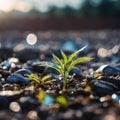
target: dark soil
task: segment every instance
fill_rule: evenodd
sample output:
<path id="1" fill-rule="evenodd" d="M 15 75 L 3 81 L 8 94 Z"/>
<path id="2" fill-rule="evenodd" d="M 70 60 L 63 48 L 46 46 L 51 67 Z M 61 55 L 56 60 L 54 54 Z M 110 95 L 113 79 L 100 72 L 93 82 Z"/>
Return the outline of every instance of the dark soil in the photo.
<path id="1" fill-rule="evenodd" d="M 67 31 L 61 32 L 49 31 L 45 31 L 33 32 L 38 36 L 38 41 L 36 45 L 32 46 L 27 44 L 25 37 L 31 32 L 16 32 L 14 31 L 1 33 L 0 64 L 0 120 L 119 120 L 120 118 L 120 41 L 119 43 L 120 35 L 120 31 L 116 30 L 102 30 L 100 31 Z M 59 74 L 54 70 L 46 67 L 45 64 L 50 63 L 56 64 L 52 57 L 52 53 L 55 53 L 61 59 L 60 49 L 62 49 L 68 56 L 75 51 L 81 48 L 86 45 L 89 46 L 79 54 L 78 57 L 88 56 L 94 58 L 92 61 L 87 62 L 79 64 L 73 68 L 68 78 L 66 90 L 62 90 L 63 86 L 63 80 Z M 32 74 L 36 74 L 40 78 L 41 78 L 47 75 L 51 75 L 50 80 L 55 80 L 49 84 L 43 83 L 39 84 L 32 80 L 27 76 Z"/>

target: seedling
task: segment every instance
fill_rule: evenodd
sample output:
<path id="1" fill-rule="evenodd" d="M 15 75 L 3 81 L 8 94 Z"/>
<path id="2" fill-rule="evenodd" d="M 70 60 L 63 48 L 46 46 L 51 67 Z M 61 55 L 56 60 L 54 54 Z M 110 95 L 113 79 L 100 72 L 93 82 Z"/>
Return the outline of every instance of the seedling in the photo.
<path id="1" fill-rule="evenodd" d="M 48 79 L 52 76 L 51 75 L 47 75 L 41 78 L 40 79 L 37 75 L 33 74 L 28 75 L 26 76 L 33 81 L 34 81 L 40 85 L 50 84 L 54 82 L 54 80 L 50 80 Z"/>
<path id="2" fill-rule="evenodd" d="M 58 70 L 58 73 L 62 76 L 63 80 L 63 90 L 67 89 L 66 88 L 67 82 L 67 78 L 70 72 L 75 65 L 80 63 L 83 62 L 91 60 L 93 58 L 87 57 L 76 58 L 76 57 L 80 51 L 81 52 L 84 48 L 85 50 L 86 46 L 77 51 L 73 53 L 68 57 L 67 56 L 61 49 L 61 51 L 62 59 L 58 58 L 54 53 L 53 55 L 53 59 L 56 61 L 57 65 L 57 66 L 52 65 L 48 65 L 48 67 L 49 67 L 56 70 L 57 72 Z"/>

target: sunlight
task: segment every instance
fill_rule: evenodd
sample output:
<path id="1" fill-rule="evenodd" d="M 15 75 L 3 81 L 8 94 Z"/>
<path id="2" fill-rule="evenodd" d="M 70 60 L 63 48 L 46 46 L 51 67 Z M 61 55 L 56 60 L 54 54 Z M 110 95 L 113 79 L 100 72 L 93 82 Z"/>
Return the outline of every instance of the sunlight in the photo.
<path id="1" fill-rule="evenodd" d="M 27 1 L 21 0 L 0 0 L 0 11 L 7 12 L 11 12 L 12 10 L 16 10 L 22 12 L 28 12 L 32 9 L 35 9 L 39 11 L 44 13 L 49 11 L 51 7 L 56 6 L 54 7 L 63 8 L 67 6 L 68 6 L 74 9 L 79 9 L 83 3 L 85 1 L 83 0 L 65 0 L 67 1 L 61 0 L 38 0 L 34 1 L 36 0 L 25 0 Z"/>
<path id="2" fill-rule="evenodd" d="M 26 39 L 27 43 L 30 45 L 35 45 L 37 42 L 37 36 L 34 34 L 32 33 L 28 35 Z"/>
<path id="3" fill-rule="evenodd" d="M 15 9 L 16 10 L 23 12 L 27 12 L 31 10 L 32 8 L 32 7 L 31 3 L 30 3 L 26 1 L 19 1 L 19 4 L 16 4 Z"/>
<path id="4" fill-rule="evenodd" d="M 0 0 L 0 10 L 1 10 L 5 12 L 9 12 L 13 10 L 16 0 L 11 0 L 13 1 L 9 0 Z"/>

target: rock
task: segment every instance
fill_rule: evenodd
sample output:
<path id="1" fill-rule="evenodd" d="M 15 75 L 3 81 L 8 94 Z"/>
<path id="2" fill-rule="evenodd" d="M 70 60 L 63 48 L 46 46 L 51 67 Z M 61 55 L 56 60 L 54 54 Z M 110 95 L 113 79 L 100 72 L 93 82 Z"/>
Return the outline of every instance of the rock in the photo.
<path id="1" fill-rule="evenodd" d="M 119 90 L 120 88 L 120 80 L 119 79 L 107 77 L 101 76 L 102 77 L 97 78 L 107 82 L 109 82 L 117 86 Z"/>
<path id="2" fill-rule="evenodd" d="M 70 73 L 70 75 L 76 74 L 75 75 L 75 77 L 79 78 L 83 78 L 83 73 L 82 72 L 79 68 L 75 67 L 74 66 Z"/>
<path id="3" fill-rule="evenodd" d="M 27 85 L 30 81 L 30 79 L 26 77 L 25 77 L 18 73 L 14 73 L 14 74 L 9 75 L 6 81 L 12 83 L 14 83 L 22 85 Z"/>
<path id="4" fill-rule="evenodd" d="M 47 65 L 51 65 L 52 63 L 51 62 L 41 61 L 42 62 L 37 62 L 32 64 L 31 70 L 35 72 L 46 74 L 54 73 L 57 74 L 59 73 L 55 70 L 51 68 L 47 67 Z"/>
<path id="5" fill-rule="evenodd" d="M 4 109 L 8 109 L 9 105 L 9 103 L 16 100 L 17 98 L 18 100 L 18 96 L 19 98 L 22 93 L 22 91 L 13 91 L 7 90 L 5 91 L 0 91 L 0 110 Z"/>
<path id="6" fill-rule="evenodd" d="M 37 113 L 40 119 L 43 120 L 47 120 L 49 117 L 51 115 L 49 110 L 48 107 L 42 106 L 40 106 L 39 110 L 38 108 L 38 113 Z"/>
<path id="7" fill-rule="evenodd" d="M 26 69 L 21 69 L 19 70 L 18 70 L 14 73 L 8 76 L 6 81 L 12 83 L 14 83 L 22 85 L 27 85 L 30 81 L 30 79 L 24 75 L 31 74 L 32 72 L 30 70 Z"/>
<path id="8" fill-rule="evenodd" d="M 1 76 L 5 78 L 9 76 L 10 74 L 10 72 L 8 70 L 0 69 L 0 74 L 3 75 Z"/>
<path id="9" fill-rule="evenodd" d="M 31 67 L 32 71 L 37 72 L 39 73 L 44 71 L 46 67 L 45 65 L 50 63 L 48 62 L 42 61 L 44 62 L 40 61 L 42 62 L 37 62 L 33 63 Z"/>
<path id="10" fill-rule="evenodd" d="M 47 72 L 47 70 L 51 69 L 47 67 L 47 65 L 51 65 L 51 62 L 43 61 L 40 62 L 36 62 L 31 65 L 31 70 L 35 72 L 41 73 L 45 72 L 43 73 Z"/>
<path id="11" fill-rule="evenodd" d="M 28 74 L 32 74 L 32 72 L 30 70 L 26 69 L 20 69 L 16 71 L 15 74 L 20 74 L 24 76 L 24 75 Z"/>
<path id="12" fill-rule="evenodd" d="M 28 96 L 26 97 L 21 97 L 18 101 L 19 105 L 20 104 L 22 111 L 27 111 L 32 110 L 36 108 L 38 108 L 36 107 L 40 104 L 39 103 L 36 99 L 31 98 L 33 97 Z"/>
<path id="13" fill-rule="evenodd" d="M 104 81 L 100 80 L 94 80 L 96 81 L 91 81 L 89 84 L 93 93 L 94 94 L 98 96 L 112 95 L 112 94 L 118 90 L 118 87 L 115 85 L 109 82 Z"/>
<path id="14" fill-rule="evenodd" d="M 11 63 L 8 61 L 4 61 L 2 64 L 3 69 L 9 69 L 11 67 Z"/>
<path id="15" fill-rule="evenodd" d="M 106 76 L 115 76 L 120 75 L 120 69 L 116 67 L 113 67 L 109 65 L 103 65 L 97 70 L 96 71 L 96 72 L 101 73 Z"/>
<path id="16" fill-rule="evenodd" d="M 7 109 L 9 105 L 9 102 L 7 98 L 8 97 L 0 96 L 0 110 L 5 109 Z"/>
<path id="17" fill-rule="evenodd" d="M 50 74 L 51 73 L 59 75 L 59 73 L 54 69 L 47 67 L 46 67 L 43 73 L 46 74 Z"/>

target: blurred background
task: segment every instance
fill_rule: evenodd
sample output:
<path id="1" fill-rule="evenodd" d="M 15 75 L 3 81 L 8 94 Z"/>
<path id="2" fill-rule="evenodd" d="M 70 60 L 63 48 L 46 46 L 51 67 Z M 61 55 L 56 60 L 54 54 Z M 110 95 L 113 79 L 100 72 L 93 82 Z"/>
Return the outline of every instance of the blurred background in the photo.
<path id="1" fill-rule="evenodd" d="M 73 29 L 71 30 L 87 29 L 114 28 L 119 28 L 120 26 L 120 0 L 69 0 L 11 0 L 0 0 L 0 30 L 17 30 L 15 29 L 22 30 L 45 30 L 49 29 L 68 30 Z"/>
<path id="2" fill-rule="evenodd" d="M 31 48 L 35 47 L 43 49 L 49 48 L 52 44 L 54 50 L 57 47 L 59 47 L 59 43 L 63 43 L 62 44 L 66 41 L 74 41 L 76 45 L 81 45 L 82 43 L 87 44 L 92 43 L 92 45 L 99 43 L 98 47 L 99 46 L 103 46 L 99 44 L 109 40 L 108 45 L 119 45 L 120 33 L 120 0 L 0 0 L 0 46 L 9 48 L 18 46 L 18 48 L 23 48 L 26 46 Z M 57 46 L 54 46 L 55 42 Z M 44 48 L 44 45 L 46 45 L 46 48 Z M 20 43 L 19 45 L 17 44 Z"/>

